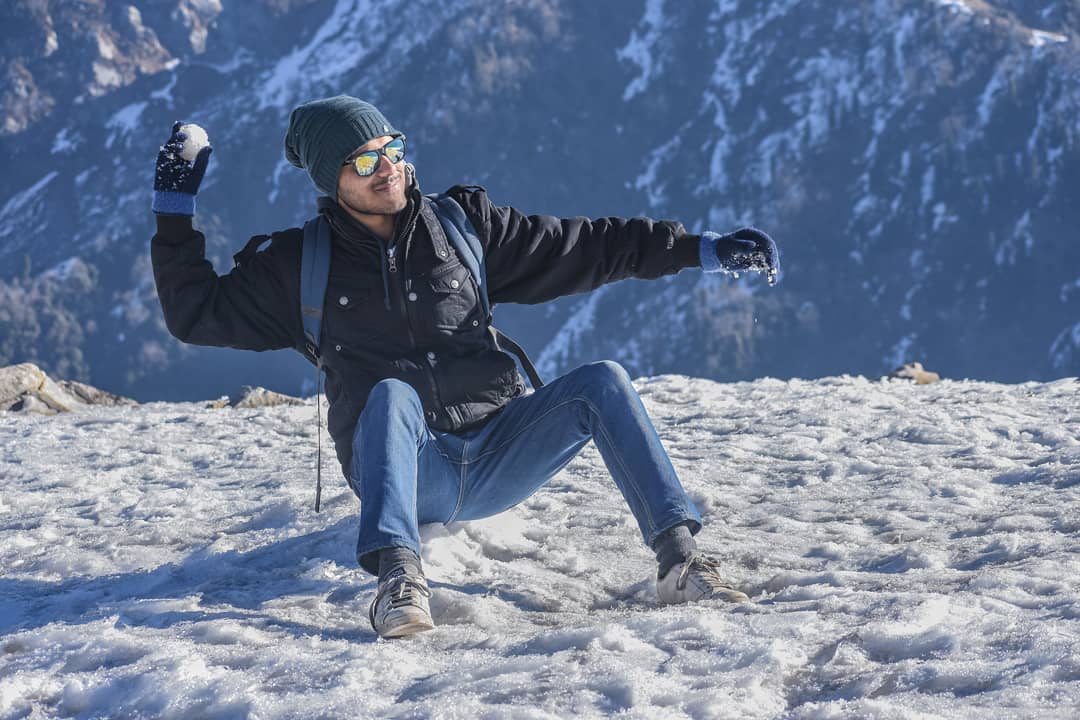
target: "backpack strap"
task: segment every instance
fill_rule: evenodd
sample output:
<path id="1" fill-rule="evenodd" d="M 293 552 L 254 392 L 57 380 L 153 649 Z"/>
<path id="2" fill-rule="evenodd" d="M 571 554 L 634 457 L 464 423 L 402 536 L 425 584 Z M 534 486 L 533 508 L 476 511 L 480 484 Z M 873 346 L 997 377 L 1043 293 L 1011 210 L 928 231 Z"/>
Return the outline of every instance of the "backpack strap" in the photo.
<path id="1" fill-rule="evenodd" d="M 517 357 L 535 390 L 541 388 L 544 383 L 534 365 L 522 347 L 491 325 L 493 315 L 489 298 L 483 247 L 475 228 L 460 204 L 447 193 L 424 195 L 424 203 L 421 212 L 434 212 L 449 241 L 476 281 L 479 289 L 480 300 L 489 329 L 497 346 L 508 350 Z"/>
<path id="2" fill-rule="evenodd" d="M 321 368 L 320 348 L 323 308 L 328 282 L 331 253 L 331 230 L 329 222 L 324 216 L 320 215 L 304 223 L 300 283 L 301 316 L 304 334 L 303 344 L 297 349 L 309 359 Z"/>
<path id="3" fill-rule="evenodd" d="M 448 239 L 477 282 L 480 292 L 480 300 L 486 317 L 490 324 L 492 314 L 488 293 L 483 248 L 473 225 L 459 203 L 447 194 L 434 194 L 426 196 L 431 201 L 430 206 L 444 230 Z"/>
<path id="4" fill-rule="evenodd" d="M 321 438 L 322 434 L 321 415 L 321 394 L 322 364 L 320 350 L 323 310 L 329 275 L 332 244 L 330 222 L 321 214 L 305 223 L 303 231 L 300 283 L 301 316 L 304 334 L 303 344 L 296 349 L 316 365 L 317 409 L 317 477 L 315 509 L 318 513 L 321 508 Z"/>

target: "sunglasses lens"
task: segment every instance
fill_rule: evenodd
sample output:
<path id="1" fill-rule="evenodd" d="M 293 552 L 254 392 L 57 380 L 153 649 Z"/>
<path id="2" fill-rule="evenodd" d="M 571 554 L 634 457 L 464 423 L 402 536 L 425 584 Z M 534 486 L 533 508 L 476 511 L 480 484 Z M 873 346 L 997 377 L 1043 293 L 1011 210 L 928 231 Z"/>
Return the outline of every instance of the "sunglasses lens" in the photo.
<path id="1" fill-rule="evenodd" d="M 366 176 L 372 174 L 378 165 L 379 157 L 378 153 L 372 152 L 364 152 L 353 159 L 353 164 L 358 174 L 362 176 Z"/>
<path id="2" fill-rule="evenodd" d="M 405 155 L 405 146 L 403 141 L 399 138 L 386 145 L 384 149 L 386 156 L 391 162 L 395 164 L 401 161 Z"/>

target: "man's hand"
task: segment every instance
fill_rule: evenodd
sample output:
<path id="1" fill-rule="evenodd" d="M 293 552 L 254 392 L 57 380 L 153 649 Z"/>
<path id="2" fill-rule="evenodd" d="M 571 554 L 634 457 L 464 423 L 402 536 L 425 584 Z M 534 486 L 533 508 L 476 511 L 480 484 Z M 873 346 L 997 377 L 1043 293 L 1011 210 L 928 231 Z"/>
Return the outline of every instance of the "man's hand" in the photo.
<path id="1" fill-rule="evenodd" d="M 153 211 L 160 214 L 194 215 L 195 196 L 206 171 L 212 148 L 209 144 L 200 150 L 191 164 L 180 155 L 187 136 L 180 130 L 183 123 L 178 120 L 174 125 L 169 139 L 160 148 L 155 169 Z"/>
<path id="2" fill-rule="evenodd" d="M 701 237 L 701 267 L 707 272 L 721 271 L 733 274 L 741 272 L 758 272 L 765 273 L 770 286 L 776 285 L 779 280 L 780 268 L 780 260 L 778 248 L 770 236 L 756 228 L 745 227 L 724 235 L 706 231 Z"/>

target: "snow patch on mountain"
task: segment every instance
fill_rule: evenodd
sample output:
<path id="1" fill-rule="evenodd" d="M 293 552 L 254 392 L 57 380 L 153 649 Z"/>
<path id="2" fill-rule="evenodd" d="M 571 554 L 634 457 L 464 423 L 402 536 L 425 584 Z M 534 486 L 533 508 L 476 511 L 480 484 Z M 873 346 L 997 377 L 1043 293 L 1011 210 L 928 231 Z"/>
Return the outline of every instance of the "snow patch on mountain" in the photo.
<path id="1" fill-rule="evenodd" d="M 633 31 L 627 44 L 616 51 L 616 57 L 620 60 L 632 63 L 639 68 L 639 73 L 624 89 L 622 97 L 625 102 L 646 90 L 652 79 L 663 70 L 663 56 L 657 53 L 658 46 L 666 35 L 664 23 L 663 0 L 646 0 L 644 13 L 639 23 L 639 28 Z"/>
<path id="2" fill-rule="evenodd" d="M 1053 367 L 1063 372 L 1067 372 L 1069 368 L 1074 367 L 1080 359 L 1080 322 L 1064 329 L 1055 339 L 1050 348 L 1049 353 Z"/>
<path id="3" fill-rule="evenodd" d="M 967 0 L 933 0 L 938 5 L 965 14 L 969 15 L 974 12 Z"/>
<path id="4" fill-rule="evenodd" d="M 1037 49 L 1049 44 L 1063 43 L 1068 42 L 1068 37 L 1062 34 L 1039 30 L 1031 30 L 1028 41 L 1032 47 Z"/>
<path id="5" fill-rule="evenodd" d="M 588 346 L 590 336 L 596 332 L 596 311 L 603 298 L 612 290 L 611 286 L 602 286 L 586 296 L 574 310 L 555 336 L 545 347 L 535 363 L 538 371 L 543 375 L 552 376 L 565 367 L 570 360 L 579 354 L 583 345 Z"/>
<path id="6" fill-rule="evenodd" d="M 139 129 L 142 115 L 148 105 L 148 101 L 139 101 L 125 106 L 112 115 L 105 123 L 105 127 L 109 134 L 105 142 L 105 148 L 112 149 L 116 140 L 132 133 Z"/>
<path id="7" fill-rule="evenodd" d="M 82 135 L 76 130 L 69 128 L 63 128 L 56 134 L 50 151 L 52 155 L 61 154 L 69 154 L 77 150 L 83 141 Z"/>
<path id="8" fill-rule="evenodd" d="M 11 196 L 0 209 L 0 240 L 5 241 L 5 250 L 9 250 L 21 244 L 12 241 L 12 236 L 22 229 L 33 226 L 45 210 L 44 190 L 60 173 L 55 170 L 49 172 L 31 186 Z"/>
<path id="9" fill-rule="evenodd" d="M 307 42 L 281 57 L 254 88 L 258 110 L 274 107 L 283 113 L 299 103 L 345 91 L 339 88 L 340 80 L 362 67 L 368 89 L 358 94 L 375 101 L 382 84 L 396 77 L 393 66 L 409 56 L 411 49 L 424 43 L 453 15 L 466 9 L 468 3 L 418 2 L 403 3 L 398 0 L 337 0 L 330 15 L 316 30 Z"/>

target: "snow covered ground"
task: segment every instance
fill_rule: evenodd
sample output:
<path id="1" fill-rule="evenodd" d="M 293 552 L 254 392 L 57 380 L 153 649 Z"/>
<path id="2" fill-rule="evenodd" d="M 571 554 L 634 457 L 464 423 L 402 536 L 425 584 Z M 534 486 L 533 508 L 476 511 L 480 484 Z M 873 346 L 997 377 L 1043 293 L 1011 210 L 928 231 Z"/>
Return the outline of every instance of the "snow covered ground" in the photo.
<path id="1" fill-rule="evenodd" d="M 156 404 L 53 417 L 0 417 L 0 717 L 148 717 L 209 718 L 446 717 L 537 718 L 626 714 L 644 718 L 1076 718 L 1080 713 L 1080 386 L 1075 379 L 1019 385 L 948 381 L 929 386 L 851 377 L 729 384 L 666 375 L 637 382 L 687 488 L 707 517 L 700 544 L 724 560 L 729 576 L 756 601 L 748 606 L 653 607 L 653 561 L 593 447 L 532 499 L 492 520 L 425 528 L 425 557 L 437 630 L 405 641 L 378 641 L 367 624 L 367 605 L 375 585 L 353 562 L 358 504 L 329 462 L 323 514 L 313 513 L 314 406 L 212 410 L 193 404 Z"/>

